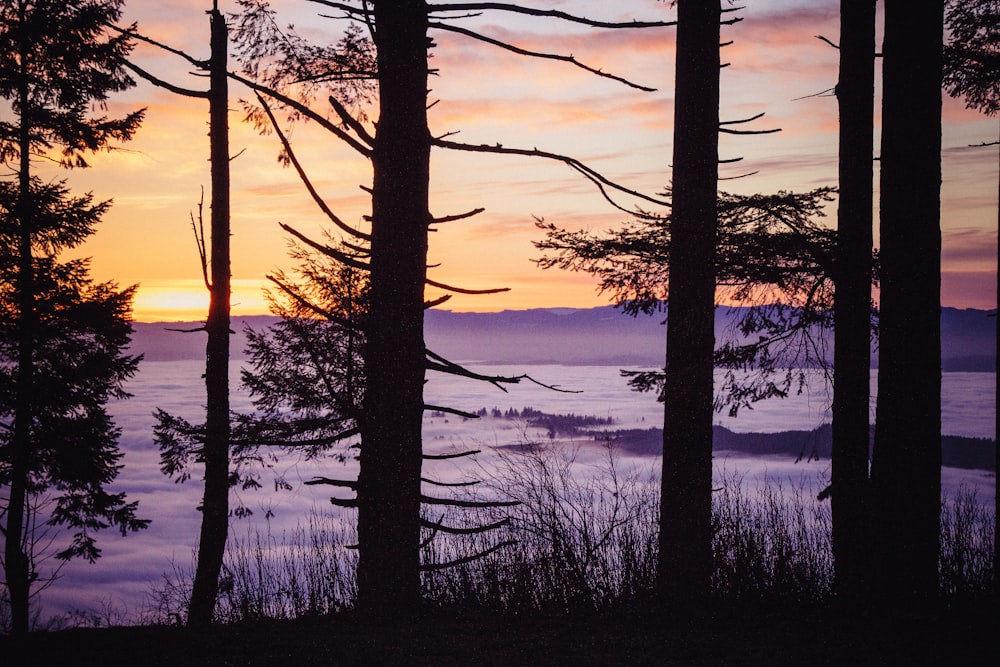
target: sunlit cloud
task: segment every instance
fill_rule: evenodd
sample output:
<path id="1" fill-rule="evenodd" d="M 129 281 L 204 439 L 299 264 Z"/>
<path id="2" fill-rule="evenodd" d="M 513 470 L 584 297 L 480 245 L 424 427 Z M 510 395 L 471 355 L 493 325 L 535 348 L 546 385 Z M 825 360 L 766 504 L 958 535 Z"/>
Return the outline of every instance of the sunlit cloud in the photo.
<path id="1" fill-rule="evenodd" d="M 996 271 L 965 271 L 943 270 L 942 275 L 941 298 L 943 305 L 959 308 L 967 308 L 990 309 L 995 308 L 997 303 L 996 292 Z"/>
<path id="2" fill-rule="evenodd" d="M 480 18 L 461 22 L 526 49 L 571 55 L 588 64 L 659 89 L 654 93 L 641 92 L 564 63 L 519 56 L 462 36 L 438 31 L 432 64 L 441 73 L 431 78 L 431 127 L 435 135 L 458 130 L 455 140 L 545 150 L 573 156 L 620 184 L 652 196 L 670 183 L 675 29 L 603 30 L 488 11 Z M 115 201 L 96 234 L 79 252 L 92 258 L 95 278 L 142 285 L 136 311 L 144 317 L 204 316 L 204 304 L 183 305 L 181 298 L 204 298 L 191 227 L 204 188 L 206 219 L 210 206 L 207 104 L 144 83 L 110 102 L 113 115 L 147 105 L 147 120 L 134 140 L 119 150 L 93 157 L 93 169 L 44 173 L 68 178 L 71 188 Z M 837 39 L 839 5 L 831 0 L 803 4 L 789 0 L 761 0 L 739 11 L 744 21 L 724 28 L 724 37 L 735 41 L 723 51 L 721 116 L 728 120 L 766 113 L 744 129 L 783 128 L 777 135 L 721 137 L 720 157 L 744 159 L 719 168 L 723 178 L 754 175 L 720 182 L 721 189 L 747 194 L 837 185 L 837 109 L 834 97 L 810 97 L 837 82 L 837 52 L 814 35 Z M 443 216 L 485 206 L 484 216 L 442 226 L 431 237 L 431 260 L 445 281 L 491 287 L 508 283 L 517 289 L 495 297 L 454 297 L 448 307 L 491 309 L 568 302 L 592 306 L 603 302 L 585 277 L 560 271 L 540 272 L 533 263 L 534 215 L 570 228 L 609 229 L 628 217 L 605 201 L 593 185 L 561 163 L 514 156 L 456 154 L 435 149 L 432 155 L 431 211 Z M 268 272 L 288 267 L 287 236 L 277 224 L 282 221 L 315 238 L 331 227 L 292 170 L 278 166 L 279 141 L 245 124 L 239 98 L 248 93 L 234 84 L 231 105 L 233 276 L 262 285 Z M 976 279 L 988 286 L 996 216 L 996 150 L 966 146 L 996 138 L 995 122 L 966 109 L 962 100 L 944 99 L 943 211 L 945 271 L 954 271 L 944 300 L 972 293 Z M 371 164 L 313 123 L 289 127 L 296 153 L 329 206 L 349 224 L 366 230 L 371 198 L 358 187 L 371 184 Z M 126 22 L 138 20 L 141 31 L 201 58 L 207 54 L 208 18 L 200 0 L 166 0 L 158 3 L 126 3 Z M 611 3 L 581 0 L 550 5 L 597 19 L 674 18 L 670 3 Z M 323 40 L 334 40 L 345 23 L 320 17 L 321 7 L 298 0 L 274 0 L 280 22 Z M 163 78 L 191 88 L 205 88 L 205 77 L 193 76 L 191 63 L 147 45 L 138 45 L 134 54 L 137 62 Z M 191 281 L 176 297 L 149 303 L 152 288 L 173 281 Z M 631 196 L 613 195 L 625 209 L 657 207 Z M 233 301 L 265 311 L 264 302 L 252 291 Z M 826 222 L 835 225 L 835 209 Z"/>
<path id="3" fill-rule="evenodd" d="M 969 268 L 969 264 L 976 264 L 983 268 L 987 266 L 991 268 L 996 267 L 996 243 L 997 237 L 996 230 L 969 227 L 947 229 L 943 234 L 943 261 L 949 265 Z"/>

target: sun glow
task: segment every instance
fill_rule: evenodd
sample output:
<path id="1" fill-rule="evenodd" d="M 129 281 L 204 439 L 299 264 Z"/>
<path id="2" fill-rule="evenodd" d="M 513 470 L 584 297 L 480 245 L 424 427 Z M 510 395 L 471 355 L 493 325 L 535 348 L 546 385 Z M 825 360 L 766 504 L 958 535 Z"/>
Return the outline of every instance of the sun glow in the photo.
<path id="1" fill-rule="evenodd" d="M 133 306 L 134 320 L 142 322 L 155 322 L 200 321 L 206 318 L 209 305 L 209 294 L 204 284 L 196 280 L 177 280 L 157 281 L 153 280 L 141 285 L 136 294 Z M 243 316 L 268 314 L 268 306 L 263 294 L 264 285 L 259 280 L 233 280 L 231 306 L 233 316 Z"/>

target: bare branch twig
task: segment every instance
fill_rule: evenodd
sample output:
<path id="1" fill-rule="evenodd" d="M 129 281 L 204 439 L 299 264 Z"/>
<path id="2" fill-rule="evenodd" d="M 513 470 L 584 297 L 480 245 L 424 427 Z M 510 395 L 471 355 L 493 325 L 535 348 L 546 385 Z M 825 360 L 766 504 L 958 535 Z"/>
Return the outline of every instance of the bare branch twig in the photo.
<path id="1" fill-rule="evenodd" d="M 638 84 L 622 77 L 608 73 L 596 68 L 591 67 L 579 61 L 575 57 L 549 53 L 530 51 L 496 39 L 489 37 L 477 32 L 456 26 L 438 22 L 429 22 L 429 27 L 464 35 L 520 55 L 569 63 L 598 76 L 616 81 L 630 87 L 647 92 L 653 92 L 657 89 Z"/>
<path id="2" fill-rule="evenodd" d="M 296 171 L 311 197 L 325 215 L 339 228 L 352 236 L 366 240 L 370 240 L 370 235 L 356 230 L 348 225 L 333 212 L 316 190 L 301 164 L 298 160 L 287 137 L 278 125 L 277 121 L 270 108 L 263 97 L 259 92 L 255 92 L 257 98 L 277 135 L 290 162 Z"/>
<path id="3" fill-rule="evenodd" d="M 369 271 L 370 267 L 365 263 L 347 254 L 329 246 L 314 241 L 285 223 L 279 223 L 280 227 L 307 245 L 324 254 L 350 267 L 365 271 Z"/>

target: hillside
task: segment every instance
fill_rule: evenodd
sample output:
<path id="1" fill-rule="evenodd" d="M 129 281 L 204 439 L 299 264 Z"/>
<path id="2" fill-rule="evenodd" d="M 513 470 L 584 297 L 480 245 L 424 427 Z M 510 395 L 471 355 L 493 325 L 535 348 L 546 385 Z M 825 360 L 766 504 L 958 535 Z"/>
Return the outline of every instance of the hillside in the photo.
<path id="1" fill-rule="evenodd" d="M 646 366 L 658 366 L 663 363 L 665 339 L 664 314 L 631 318 L 612 306 L 587 309 L 547 309 L 513 310 L 491 313 L 463 313 L 437 309 L 428 311 L 425 318 L 425 336 L 428 348 L 451 359 L 492 363 Z M 942 312 L 942 363 L 945 371 L 994 371 L 996 319 L 983 310 L 944 308 Z M 136 323 L 132 349 L 155 361 L 201 358 L 204 352 L 204 333 L 181 333 L 177 330 L 196 329 L 201 323 Z M 233 360 L 243 359 L 246 344 L 245 328 L 263 329 L 276 320 L 272 316 L 236 318 L 233 323 Z M 734 316 L 732 309 L 719 308 L 716 319 L 716 338 L 723 341 Z M 873 361 L 877 366 L 877 349 Z"/>

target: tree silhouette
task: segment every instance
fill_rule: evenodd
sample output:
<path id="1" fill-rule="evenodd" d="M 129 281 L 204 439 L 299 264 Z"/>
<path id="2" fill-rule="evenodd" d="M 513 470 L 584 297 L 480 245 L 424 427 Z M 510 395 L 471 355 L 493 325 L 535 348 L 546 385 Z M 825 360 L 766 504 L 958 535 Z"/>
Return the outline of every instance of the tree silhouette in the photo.
<path id="1" fill-rule="evenodd" d="M 932 600 L 938 590 L 941 442 L 940 252 L 941 116 L 943 1 L 939 0 L 916 4 L 889 0 L 885 2 L 881 166 L 881 267 L 879 372 L 875 438 L 871 470 L 878 569 L 876 580 L 883 601 L 893 608 L 910 609 Z"/>
<path id="2" fill-rule="evenodd" d="M 192 219 L 206 285 L 211 295 L 208 318 L 203 329 L 207 332 L 205 381 L 207 397 L 205 424 L 194 424 L 158 409 L 155 431 L 164 472 L 181 480 L 189 479 L 189 463 L 195 459 L 205 467 L 205 487 L 197 564 L 188 615 L 188 625 L 203 626 L 212 620 L 227 537 L 230 510 L 229 491 L 232 485 L 254 486 L 257 480 L 250 464 L 261 460 L 258 448 L 262 437 L 270 447 L 275 433 L 262 434 L 262 424 L 241 416 L 234 435 L 229 406 L 230 264 L 228 117 L 228 82 L 231 77 L 249 83 L 228 70 L 228 25 L 215 2 L 211 15 L 211 57 L 206 62 L 129 29 L 128 34 L 181 57 L 210 76 L 209 91 L 190 90 L 161 79 L 131 62 L 125 64 L 147 81 L 175 93 L 209 100 L 212 174 L 211 244 L 206 243 L 200 204 L 197 224 Z M 301 40 L 275 29 L 273 13 L 265 1 L 247 0 L 239 3 L 245 10 L 237 30 L 237 39 L 251 31 L 257 38 L 250 53 L 245 53 L 249 72 L 272 86 L 283 88 L 308 80 L 298 100 L 292 100 L 265 86 L 258 89 L 272 93 L 291 109 L 310 99 L 310 95 L 335 83 L 334 89 L 353 90 L 353 72 L 336 71 L 346 63 L 365 63 L 366 41 L 355 31 L 333 49 L 307 49 Z M 275 54 L 283 55 L 282 65 L 294 65 L 265 73 L 257 66 Z M 261 118 L 274 117 L 264 104 L 250 110 L 249 119 L 260 126 Z M 366 88 L 363 75 L 356 88 L 363 94 Z M 240 515 L 247 509 L 239 506 L 234 511 Z"/>
<path id="3" fill-rule="evenodd" d="M 366 386 L 359 426 L 361 431 L 360 472 L 358 481 L 324 481 L 355 490 L 358 498 L 336 500 L 358 505 L 359 561 L 358 572 L 359 608 L 380 617 L 413 616 L 419 603 L 421 504 L 450 502 L 421 494 L 422 416 L 425 407 L 421 393 L 427 369 L 500 383 L 514 378 L 484 378 L 425 349 L 423 338 L 423 309 L 443 302 L 453 293 L 469 292 L 427 278 L 428 226 L 475 215 L 478 211 L 435 218 L 428 209 L 429 158 L 432 147 L 467 151 L 542 157 L 561 161 L 591 180 L 609 200 L 609 190 L 627 191 L 573 158 L 543 151 L 492 145 L 471 145 L 431 136 L 427 124 L 430 30 L 445 30 L 528 56 L 561 60 L 610 79 L 624 80 L 588 66 L 569 56 L 531 52 L 456 24 L 463 19 L 487 11 L 558 18 L 597 27 L 646 27 L 665 23 L 602 23 L 556 11 L 538 10 L 505 3 L 466 3 L 433 5 L 416 0 L 349 3 L 315 0 L 316 4 L 336 10 L 365 28 L 376 47 L 373 71 L 355 71 L 355 78 L 378 76 L 378 118 L 372 131 L 335 96 L 329 99 L 340 122 L 331 123 L 298 100 L 250 77 L 236 77 L 258 93 L 323 126 L 373 164 L 371 232 L 362 232 L 343 224 L 321 201 L 283 137 L 284 154 L 299 173 L 313 197 L 358 252 L 351 256 L 328 246 L 322 251 L 371 273 L 364 359 Z M 424 285 L 445 291 L 444 296 L 424 302 Z M 447 528 L 435 525 L 430 533 Z"/>
<path id="4" fill-rule="evenodd" d="M 135 371 L 137 360 L 122 353 L 130 336 L 129 311 L 132 289 L 120 291 L 112 284 L 93 285 L 88 279 L 86 261 L 57 262 L 59 252 L 78 246 L 92 231 L 108 204 L 93 204 L 90 197 L 71 199 L 63 183 L 44 185 L 33 174 L 33 158 L 51 159 L 67 168 L 87 166 L 86 154 L 131 137 L 142 120 L 142 110 L 117 119 L 92 113 L 103 108 L 108 95 L 134 85 L 121 65 L 132 45 L 128 37 L 105 35 L 104 22 L 119 18 L 120 0 L 65 2 L 10 0 L 0 3 L 0 96 L 8 101 L 15 120 L 0 122 L 0 161 L 17 164 L 16 183 L 4 182 L 3 235 L 3 415 L 3 483 L 7 488 L 4 565 L 12 612 L 12 633 L 27 632 L 30 588 L 37 574 L 32 550 L 35 524 L 31 499 L 52 491 L 56 500 L 48 522 L 77 529 L 72 544 L 57 555 L 63 559 L 81 555 L 93 561 L 98 555 L 92 532 L 113 524 L 125 532 L 145 527 L 135 516 L 136 505 L 104 490 L 118 472 L 117 431 L 103 409 L 108 398 L 125 396 L 122 383 Z"/>
<path id="5" fill-rule="evenodd" d="M 245 447 L 276 446 L 294 449 L 310 458 L 327 453 L 333 446 L 357 435 L 365 383 L 364 364 L 362 356 L 368 296 L 367 275 L 315 250 L 294 245 L 291 254 L 298 262 L 294 277 L 281 272 L 271 277 L 277 289 L 269 298 L 272 313 L 282 319 L 262 332 L 247 330 L 249 367 L 242 372 L 242 384 L 249 390 L 256 412 L 253 416 L 241 416 L 237 446 L 240 453 Z"/>
<path id="6" fill-rule="evenodd" d="M 671 279 L 666 348 L 662 477 L 657 587 L 668 608 L 680 619 L 704 611 L 709 597 L 712 566 L 712 523 L 711 510 L 714 320 L 716 273 L 718 159 L 721 2 L 678 0 L 672 195 L 672 227 L 670 239 Z"/>
<path id="7" fill-rule="evenodd" d="M 205 382 L 206 390 L 206 419 L 203 435 L 200 439 L 201 459 L 204 464 L 204 491 L 197 563 L 188 614 L 188 624 L 195 626 L 206 626 L 212 621 L 228 532 L 230 472 L 229 360 L 231 279 L 230 268 L 230 192 L 228 106 L 228 26 L 215 0 L 210 15 L 210 57 L 208 61 L 199 61 L 137 33 L 134 25 L 126 31 L 109 22 L 109 26 L 128 36 L 137 38 L 185 58 L 200 70 L 207 71 L 210 83 L 208 91 L 189 90 L 160 79 L 127 60 L 125 66 L 155 85 L 181 95 L 208 100 L 211 174 L 211 196 L 210 243 L 206 242 L 200 203 L 198 224 L 192 219 L 205 285 L 210 295 L 209 312 L 203 330 L 207 333 Z M 172 428 L 183 430 L 173 416 L 157 410 L 157 433 L 168 439 L 160 443 L 162 448 L 169 449 L 174 445 L 168 435 Z"/>
<path id="8" fill-rule="evenodd" d="M 867 595 L 868 559 L 871 555 L 869 503 L 870 394 L 872 282 L 873 130 L 874 102 L 875 0 L 843 0 L 840 11 L 839 78 L 836 89 L 839 111 L 839 191 L 835 281 L 834 330 L 834 396 L 832 414 L 832 529 L 836 594 L 849 603 L 858 602 Z"/>
<path id="9" fill-rule="evenodd" d="M 253 413 L 231 415 L 232 424 L 230 485 L 246 489 L 259 488 L 261 471 L 285 456 L 299 456 L 309 460 L 329 455 L 331 451 L 359 433 L 357 424 L 364 388 L 363 335 L 367 298 L 367 279 L 362 272 L 346 266 L 314 249 L 293 244 L 291 256 L 299 262 L 292 276 L 279 272 L 270 277 L 277 289 L 267 295 L 273 313 L 282 319 L 261 332 L 247 328 L 249 365 L 241 372 L 242 385 L 249 391 L 254 407 Z M 161 445 L 161 461 L 164 472 L 177 480 L 188 480 L 192 464 L 204 462 L 205 424 L 194 424 L 159 410 L 155 434 Z M 276 488 L 291 489 L 291 485 L 279 475 L 274 480 Z M 333 456 L 346 461 L 349 445 L 336 451 Z M 240 504 L 232 510 L 241 517 L 251 512 Z"/>
<path id="10" fill-rule="evenodd" d="M 230 481 L 229 460 L 230 438 L 229 403 L 230 315 L 231 278 L 230 269 L 230 194 L 228 108 L 228 28 L 216 2 L 211 13 L 211 41 L 209 108 L 211 183 L 211 213 L 210 280 L 205 280 L 211 296 L 206 324 L 206 415 L 204 453 L 204 492 L 197 564 L 188 613 L 188 624 L 204 627 L 211 622 L 215 606 L 229 525 L 229 505 L 228 498 Z M 207 254 L 202 243 L 203 268 Z"/>
<path id="11" fill-rule="evenodd" d="M 1000 110 L 1000 32 L 995 28 L 1000 22 L 1000 3 L 995 0 L 981 0 L 969 1 L 949 0 L 946 7 L 946 24 L 951 37 L 944 48 L 944 85 L 950 95 L 965 98 L 967 107 L 976 109 L 989 116 L 997 115 Z M 998 327 L 996 352 L 997 364 L 995 402 L 1000 406 L 1000 327 Z M 1000 540 L 994 539 L 994 580 L 1000 582 Z M 1000 410 L 995 416 L 995 460 L 1000 461 Z M 1000 496 L 998 494 L 994 508 L 995 521 L 994 535 L 1000 535 Z M 1000 179 L 998 179 L 998 258 L 1000 258 Z M 997 297 L 1000 304 L 1000 269 L 997 275 Z M 995 586 L 995 590 L 1000 592 L 1000 586 Z"/>
<path id="12" fill-rule="evenodd" d="M 827 187 L 804 193 L 781 192 L 769 195 L 719 194 L 716 263 L 717 299 L 740 303 L 732 312 L 737 315 L 725 339 L 715 341 L 714 366 L 726 370 L 723 385 L 716 389 L 714 404 L 716 410 L 728 409 L 731 414 L 767 398 L 785 396 L 805 383 L 805 367 L 830 367 L 823 332 L 832 328 L 833 289 L 832 280 L 836 234 L 822 223 L 824 207 L 832 201 L 833 191 Z M 599 291 L 606 294 L 628 314 L 649 313 L 668 308 L 671 282 L 670 240 L 673 227 L 671 215 L 639 217 L 620 227 L 599 234 L 561 229 L 552 223 L 538 222 L 547 237 L 534 245 L 545 253 L 537 262 L 542 267 L 588 272 L 599 278 Z M 664 377 L 661 371 L 623 372 L 636 390 L 662 389 Z"/>

